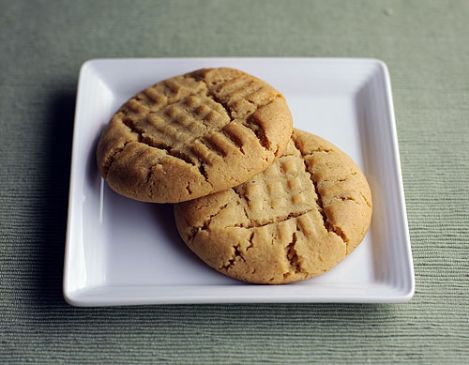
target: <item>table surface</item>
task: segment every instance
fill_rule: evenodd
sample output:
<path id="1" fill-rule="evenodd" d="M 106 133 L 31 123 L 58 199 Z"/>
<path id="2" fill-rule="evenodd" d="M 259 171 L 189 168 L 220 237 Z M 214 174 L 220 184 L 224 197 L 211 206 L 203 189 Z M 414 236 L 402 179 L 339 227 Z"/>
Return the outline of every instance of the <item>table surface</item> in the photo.
<path id="1" fill-rule="evenodd" d="M 0 363 L 216 363 L 269 362 L 276 363 L 469 363 L 469 1 L 88 1 L 0 1 Z M 398 305 L 350 305 L 342 304 L 157 306 L 89 309 L 71 307 L 64 302 L 61 291 L 71 142 L 78 71 L 85 59 L 108 57 L 255 56 L 370 57 L 385 60 L 391 73 L 417 287 L 411 303 Z"/>

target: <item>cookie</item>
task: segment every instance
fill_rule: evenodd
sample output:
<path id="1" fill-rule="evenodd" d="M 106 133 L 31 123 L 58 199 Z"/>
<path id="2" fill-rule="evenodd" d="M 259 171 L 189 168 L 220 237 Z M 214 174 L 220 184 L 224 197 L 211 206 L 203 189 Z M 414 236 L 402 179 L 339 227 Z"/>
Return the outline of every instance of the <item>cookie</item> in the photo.
<path id="1" fill-rule="evenodd" d="M 276 284 L 304 280 L 328 271 L 354 250 L 364 237 L 370 224 L 372 209 L 371 193 L 366 179 L 352 160 L 334 145 L 314 135 L 295 129 L 284 154 L 273 163 L 268 169 L 237 187 L 188 202 L 174 205 L 175 218 L 178 231 L 189 248 L 211 267 L 231 277 L 251 283 Z"/>
<path id="2" fill-rule="evenodd" d="M 102 135 L 97 148 L 97 162 L 102 175 L 113 190 L 127 197 L 146 202 L 172 203 L 190 200 L 239 185 L 270 166 L 276 157 L 282 154 L 292 134 L 292 121 L 289 109 L 283 96 L 271 86 L 257 78 L 235 69 L 216 68 L 200 70 L 160 82 L 142 91 L 125 103 L 114 115 Z"/>

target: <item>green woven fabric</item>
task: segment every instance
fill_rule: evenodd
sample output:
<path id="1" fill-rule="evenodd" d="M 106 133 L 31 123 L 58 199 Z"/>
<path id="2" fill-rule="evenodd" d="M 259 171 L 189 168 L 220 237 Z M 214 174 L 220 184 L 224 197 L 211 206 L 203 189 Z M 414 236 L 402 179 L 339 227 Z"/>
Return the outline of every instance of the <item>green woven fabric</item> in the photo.
<path id="1" fill-rule="evenodd" d="M 360 363 L 469 363 L 469 1 L 120 1 L 0 1 L 0 363 L 86 364 L 163 363 Z M 170 56 L 318 56 L 376 57 L 387 62 L 391 72 L 417 286 L 415 298 L 404 305 L 242 305 L 158 306 L 88 309 L 71 307 L 64 302 L 61 292 L 70 153 L 78 68 L 87 59 L 101 57 L 165 57 Z"/>

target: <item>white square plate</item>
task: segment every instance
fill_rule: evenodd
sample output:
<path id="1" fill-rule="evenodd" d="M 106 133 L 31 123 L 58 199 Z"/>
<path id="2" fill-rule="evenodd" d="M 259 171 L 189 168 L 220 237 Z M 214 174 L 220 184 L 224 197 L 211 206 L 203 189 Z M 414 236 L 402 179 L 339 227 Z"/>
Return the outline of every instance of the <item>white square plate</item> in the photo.
<path id="1" fill-rule="evenodd" d="M 186 303 L 297 302 L 347 302 L 386 303 L 407 301 L 413 296 L 415 283 L 405 207 L 389 77 L 385 63 L 372 59 L 250 58 L 181 58 L 177 59 L 99 59 L 86 62 L 80 72 L 73 143 L 64 280 L 64 297 L 71 305 L 86 306 Z M 245 284 L 226 277 L 207 267 L 184 246 L 176 231 L 170 206 L 135 202 L 113 193 L 102 180 L 96 168 L 95 155 L 96 142 L 103 127 L 121 104 L 138 91 L 157 81 L 199 68 L 221 66 L 235 67 L 264 79 L 283 93 L 289 102 L 296 127 L 325 137 L 349 154 L 360 166 L 369 180 L 373 194 L 374 208 L 371 228 L 363 243 L 348 257 L 330 272 L 301 283 L 274 286 Z"/>

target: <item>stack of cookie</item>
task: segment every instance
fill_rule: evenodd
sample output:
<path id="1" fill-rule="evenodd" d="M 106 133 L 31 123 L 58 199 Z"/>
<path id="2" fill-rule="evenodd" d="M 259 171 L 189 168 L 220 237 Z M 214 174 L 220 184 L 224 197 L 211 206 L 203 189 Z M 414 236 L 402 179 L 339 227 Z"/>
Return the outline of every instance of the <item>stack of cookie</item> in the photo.
<path id="1" fill-rule="evenodd" d="M 317 136 L 293 128 L 292 118 L 285 98 L 276 90 L 262 80 L 235 69 L 217 68 L 200 70 L 160 82 L 140 92 L 124 104 L 115 114 L 101 137 L 97 150 L 97 159 L 101 174 L 114 191 L 134 200 L 157 203 L 173 203 L 177 228 L 186 245 L 208 265 L 228 276 L 251 283 L 276 284 L 308 279 L 331 269 L 352 251 L 362 240 L 369 226 L 371 217 L 371 193 L 366 179 L 353 161 L 335 146 Z"/>

